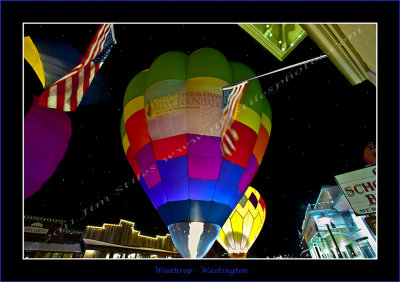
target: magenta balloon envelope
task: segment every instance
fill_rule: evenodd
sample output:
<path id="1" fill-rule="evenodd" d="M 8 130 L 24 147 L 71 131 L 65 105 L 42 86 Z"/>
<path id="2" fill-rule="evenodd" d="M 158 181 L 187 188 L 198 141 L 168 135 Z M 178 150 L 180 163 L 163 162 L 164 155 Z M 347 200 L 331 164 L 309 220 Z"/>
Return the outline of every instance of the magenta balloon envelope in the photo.
<path id="1" fill-rule="evenodd" d="M 25 199 L 36 193 L 53 174 L 66 153 L 71 135 L 72 131 L 70 119 L 66 113 L 58 110 L 38 107 L 38 98 L 34 95 L 32 105 L 24 120 L 24 197 Z"/>

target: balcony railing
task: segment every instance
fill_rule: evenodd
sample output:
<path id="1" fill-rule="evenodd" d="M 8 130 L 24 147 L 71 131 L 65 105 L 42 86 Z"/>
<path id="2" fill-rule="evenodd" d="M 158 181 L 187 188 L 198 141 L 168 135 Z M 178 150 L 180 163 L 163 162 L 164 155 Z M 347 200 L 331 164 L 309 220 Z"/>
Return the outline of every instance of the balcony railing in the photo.
<path id="1" fill-rule="evenodd" d="M 313 211 L 333 209 L 333 201 L 329 201 L 331 202 L 322 202 L 315 204 L 308 204 L 306 209 L 305 216 L 302 226 L 302 230 L 304 230 L 305 224 L 307 222 L 309 215 L 310 212 Z"/>

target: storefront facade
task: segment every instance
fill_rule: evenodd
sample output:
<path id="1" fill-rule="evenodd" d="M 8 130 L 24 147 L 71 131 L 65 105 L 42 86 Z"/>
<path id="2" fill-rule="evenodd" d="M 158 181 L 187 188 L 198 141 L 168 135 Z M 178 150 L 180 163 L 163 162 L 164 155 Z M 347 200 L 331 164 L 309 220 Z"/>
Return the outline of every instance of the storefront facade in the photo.
<path id="1" fill-rule="evenodd" d="M 319 259 L 338 258 L 353 259 L 372 259 L 377 257 L 376 231 L 367 222 L 373 222 L 375 215 L 369 215 L 357 216 L 344 196 L 339 186 L 323 186 L 319 196 L 315 204 L 308 204 L 302 228 L 302 235 L 306 242 L 312 258 Z"/>
<path id="2" fill-rule="evenodd" d="M 32 216 L 24 216 L 24 258 L 28 259 L 31 258 L 81 258 L 84 253 L 84 244 L 82 240 L 83 231 L 64 229 L 62 227 L 66 222 L 62 220 Z"/>
<path id="3" fill-rule="evenodd" d="M 145 258 L 174 258 L 181 257 L 177 251 L 173 243 L 170 235 L 152 237 L 140 235 L 140 231 L 134 230 L 134 223 L 121 219 L 119 224 L 105 224 L 101 227 L 91 226 L 87 226 L 84 233 L 83 238 L 86 245 L 86 250 L 84 254 L 84 258 L 99 258 L 122 259 Z"/>

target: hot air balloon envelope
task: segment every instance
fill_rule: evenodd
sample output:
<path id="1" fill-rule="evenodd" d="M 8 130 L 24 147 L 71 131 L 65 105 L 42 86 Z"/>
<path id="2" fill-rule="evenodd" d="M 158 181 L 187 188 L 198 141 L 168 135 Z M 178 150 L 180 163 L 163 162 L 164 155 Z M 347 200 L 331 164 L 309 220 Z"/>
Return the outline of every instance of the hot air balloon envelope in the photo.
<path id="1" fill-rule="evenodd" d="M 51 176 L 55 171 L 63 158 L 67 150 L 72 131 L 70 119 L 66 113 L 54 109 L 42 108 L 38 106 L 38 98 L 34 96 L 32 105 L 24 120 L 24 197 L 25 199 L 36 193 Z"/>
<path id="2" fill-rule="evenodd" d="M 35 72 L 37 76 L 42 84 L 43 88 L 45 87 L 45 77 L 42 63 L 38 52 L 37 49 L 32 40 L 29 36 L 25 36 L 27 37 L 24 37 L 24 57 L 30 65 Z"/>
<path id="3" fill-rule="evenodd" d="M 363 154 L 363 158 L 366 163 L 370 165 L 376 164 L 376 149 L 375 142 L 368 142 L 368 144 L 365 149 Z"/>
<path id="4" fill-rule="evenodd" d="M 265 203 L 258 191 L 251 187 L 249 187 L 222 228 L 217 239 L 220 244 L 227 250 L 231 257 L 241 258 L 245 258 L 248 251 L 256 239 L 262 228 L 266 217 L 266 208 Z"/>
<path id="5" fill-rule="evenodd" d="M 168 228 L 177 249 L 183 257 L 198 258 L 203 257 L 215 241 L 219 231 L 247 188 L 258 168 L 268 143 L 271 125 L 271 113 L 268 102 L 262 95 L 261 87 L 256 79 L 249 82 L 239 107 L 238 114 L 233 124 L 240 138 L 235 144 L 237 150 L 230 156 L 223 156 L 221 150 L 222 86 L 256 76 L 248 67 L 240 63 L 229 62 L 219 51 L 211 48 L 202 48 L 189 55 L 175 51 L 165 53 L 156 58 L 149 70 L 142 71 L 131 80 L 125 92 L 123 117 L 121 121 L 121 138 L 127 158 L 142 186 Z"/>

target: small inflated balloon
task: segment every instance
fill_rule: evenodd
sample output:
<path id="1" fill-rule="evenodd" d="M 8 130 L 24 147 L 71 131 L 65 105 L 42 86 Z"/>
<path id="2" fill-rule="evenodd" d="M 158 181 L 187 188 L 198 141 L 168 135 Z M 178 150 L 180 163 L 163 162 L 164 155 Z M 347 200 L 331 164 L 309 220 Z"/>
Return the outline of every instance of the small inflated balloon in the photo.
<path id="1" fill-rule="evenodd" d="M 217 239 L 218 241 L 230 255 L 233 258 L 245 258 L 248 251 L 255 241 L 263 226 L 266 215 L 266 206 L 260 194 L 253 187 L 249 187 L 222 228 Z"/>
<path id="2" fill-rule="evenodd" d="M 79 64 L 83 57 L 81 53 L 71 45 L 55 41 L 43 40 L 33 38 L 32 40 L 38 51 L 43 66 L 45 78 L 46 88 L 53 84 L 73 69 Z M 82 99 L 80 105 L 94 104 L 108 100 L 111 94 L 111 90 L 108 83 L 100 71 L 94 76 L 93 80 Z"/>
<path id="3" fill-rule="evenodd" d="M 38 106 L 38 98 L 34 96 L 32 105 L 24 119 L 24 197 L 25 199 L 36 193 L 53 174 L 66 153 L 71 135 L 72 131 L 70 118 L 65 112 L 54 109 L 42 108 Z"/>
<path id="4" fill-rule="evenodd" d="M 376 149 L 375 142 L 368 142 L 368 144 L 365 149 L 363 154 L 363 158 L 366 163 L 370 165 L 376 164 Z"/>
<path id="5" fill-rule="evenodd" d="M 121 135 L 123 147 L 127 158 L 136 176 L 171 233 L 174 244 L 181 255 L 186 258 L 200 258 L 204 256 L 215 241 L 220 229 L 244 193 L 259 167 L 269 140 L 271 125 L 271 112 L 268 101 L 264 97 L 258 80 L 250 80 L 238 109 L 233 125 L 240 139 L 235 143 L 236 151 L 230 156 L 223 156 L 221 150 L 222 87 L 255 76 L 251 69 L 243 64 L 228 61 L 223 54 L 213 48 L 202 48 L 189 55 L 181 52 L 173 51 L 162 54 L 152 64 L 150 69 L 142 71 L 133 78 L 127 87 L 123 103 L 124 109 L 121 124 Z"/>

